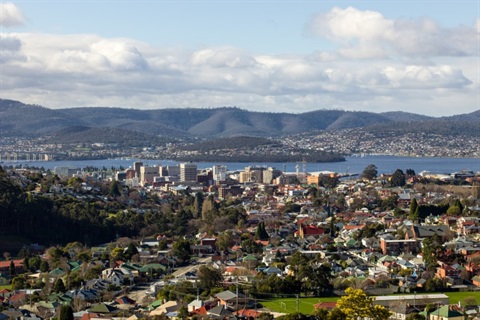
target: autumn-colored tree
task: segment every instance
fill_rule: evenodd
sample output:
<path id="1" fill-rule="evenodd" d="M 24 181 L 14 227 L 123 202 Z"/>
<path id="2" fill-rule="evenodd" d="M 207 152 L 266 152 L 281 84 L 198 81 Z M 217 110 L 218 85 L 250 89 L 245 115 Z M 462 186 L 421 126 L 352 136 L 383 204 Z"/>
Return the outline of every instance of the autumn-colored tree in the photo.
<path id="1" fill-rule="evenodd" d="M 388 319 L 390 315 L 390 311 L 384 307 L 380 305 L 373 305 L 373 298 L 369 297 L 365 294 L 363 290 L 359 289 L 347 288 L 345 291 L 346 295 L 341 297 L 337 302 L 337 308 L 341 310 L 346 316 L 346 320 L 356 320 L 360 318 L 369 318 L 377 320 L 384 320 Z"/>

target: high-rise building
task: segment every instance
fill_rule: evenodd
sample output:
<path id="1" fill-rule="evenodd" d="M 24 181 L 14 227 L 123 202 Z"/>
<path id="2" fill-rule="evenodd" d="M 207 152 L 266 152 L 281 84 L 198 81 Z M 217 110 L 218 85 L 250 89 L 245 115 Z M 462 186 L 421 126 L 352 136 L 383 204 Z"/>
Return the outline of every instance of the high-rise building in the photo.
<path id="1" fill-rule="evenodd" d="M 136 177 L 139 178 L 140 178 L 140 169 L 143 165 L 143 162 L 134 162 L 133 164 L 133 168 L 135 171 Z"/>
<path id="2" fill-rule="evenodd" d="M 168 165 L 166 169 L 168 176 L 173 177 L 177 177 L 179 180 L 180 176 L 180 166 L 178 165 Z"/>
<path id="3" fill-rule="evenodd" d="M 148 184 L 152 184 L 154 180 L 154 177 L 160 176 L 159 171 L 159 167 L 157 166 L 151 166 L 153 167 L 147 166 L 141 166 L 140 169 L 140 184 L 143 185 Z"/>
<path id="4" fill-rule="evenodd" d="M 223 165 L 214 165 L 212 169 L 213 169 L 213 180 L 216 182 L 220 181 L 224 181 L 226 179 L 227 167 Z"/>
<path id="5" fill-rule="evenodd" d="M 189 162 L 187 163 L 181 163 L 180 166 L 180 181 L 189 182 L 196 182 L 197 180 L 197 164 L 195 163 Z"/>
<path id="6" fill-rule="evenodd" d="M 132 179 L 136 177 L 136 173 L 134 169 L 130 168 L 125 171 L 126 175 L 126 179 Z"/>

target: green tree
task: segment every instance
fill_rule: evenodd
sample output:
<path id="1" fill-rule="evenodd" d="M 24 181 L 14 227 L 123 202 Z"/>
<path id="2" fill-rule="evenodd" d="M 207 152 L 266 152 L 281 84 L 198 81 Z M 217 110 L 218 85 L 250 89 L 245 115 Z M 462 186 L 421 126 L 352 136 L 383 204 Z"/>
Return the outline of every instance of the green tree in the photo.
<path id="1" fill-rule="evenodd" d="M 328 320 L 346 320 L 347 318 L 346 314 L 343 311 L 336 307 L 330 311 L 328 316 Z"/>
<path id="2" fill-rule="evenodd" d="M 277 317 L 276 319 L 279 320 L 306 320 L 309 318 L 304 314 L 300 313 L 296 312 L 297 313 L 291 313 Z"/>
<path id="3" fill-rule="evenodd" d="M 44 259 L 42 259 L 40 263 L 39 268 L 41 272 L 48 272 L 50 268 L 48 261 Z"/>
<path id="4" fill-rule="evenodd" d="M 262 247 L 261 245 L 256 243 L 253 239 L 249 238 L 241 242 L 241 244 L 242 248 L 245 252 L 254 254 L 255 253 L 261 253 L 262 251 Z"/>
<path id="5" fill-rule="evenodd" d="M 209 195 L 202 203 L 202 220 L 207 220 L 210 213 L 213 213 L 215 210 L 214 199 L 212 195 Z"/>
<path id="6" fill-rule="evenodd" d="M 60 278 L 58 278 L 54 285 L 54 292 L 58 293 L 62 293 L 66 292 L 66 288 L 64 283 L 62 279 Z"/>
<path id="7" fill-rule="evenodd" d="M 413 198 L 410 204 L 409 215 L 409 219 L 414 221 L 418 219 L 418 203 L 416 199 L 417 198 Z"/>
<path id="8" fill-rule="evenodd" d="M 406 178 L 404 173 L 401 169 L 397 169 L 393 174 L 391 178 L 391 185 L 395 187 L 400 187 L 405 185 L 406 183 Z"/>
<path id="9" fill-rule="evenodd" d="M 346 316 L 346 320 L 356 320 L 359 318 L 369 318 L 377 320 L 387 320 L 390 315 L 390 311 L 384 307 L 379 305 L 373 305 L 373 298 L 369 297 L 360 289 L 354 289 L 350 287 L 345 290 L 346 295 L 341 297 L 337 302 L 337 308 L 341 310 Z"/>
<path id="10" fill-rule="evenodd" d="M 115 180 L 111 182 L 109 188 L 109 195 L 115 197 L 117 197 L 121 195 L 120 187 L 120 183 L 116 180 Z"/>
<path id="11" fill-rule="evenodd" d="M 29 258 L 28 262 L 29 270 L 33 272 L 39 270 L 41 262 L 41 260 L 39 256 L 34 256 L 30 258 Z"/>
<path id="12" fill-rule="evenodd" d="M 186 306 L 181 306 L 179 310 L 178 311 L 177 317 L 181 319 L 187 319 L 189 318 L 189 314 L 188 310 Z"/>
<path id="13" fill-rule="evenodd" d="M 230 229 L 219 234 L 217 238 L 216 245 L 219 250 L 223 252 L 229 249 L 234 243 L 233 235 Z"/>
<path id="14" fill-rule="evenodd" d="M 333 177 L 327 176 L 325 175 L 321 175 L 319 181 L 319 185 L 323 187 L 332 189 L 336 187 L 340 182 L 340 181 L 337 176 Z"/>
<path id="15" fill-rule="evenodd" d="M 26 257 L 23 260 L 23 269 L 26 270 L 30 270 L 29 259 L 30 258 Z"/>
<path id="16" fill-rule="evenodd" d="M 324 265 L 316 265 L 311 263 L 309 264 L 300 266 L 299 276 L 302 281 L 302 286 L 304 289 L 305 293 L 312 292 L 316 296 L 326 296 L 330 294 L 333 289 L 333 287 L 330 282 L 332 278 L 331 272 L 330 268 Z"/>
<path id="17" fill-rule="evenodd" d="M 262 240 L 268 240 L 269 238 L 269 236 L 265 228 L 265 226 L 264 222 L 261 222 L 257 227 L 255 234 L 255 239 Z"/>
<path id="18" fill-rule="evenodd" d="M 378 174 L 378 170 L 376 166 L 372 164 L 370 164 L 365 167 L 362 173 L 361 177 L 366 179 L 371 180 L 376 178 Z"/>
<path id="19" fill-rule="evenodd" d="M 415 176 L 416 174 L 414 170 L 412 169 L 406 169 L 406 175 L 409 176 Z"/>
<path id="20" fill-rule="evenodd" d="M 406 318 L 406 320 L 425 320 L 425 316 L 422 315 L 418 313 L 411 313 L 413 314 L 409 314 Z"/>
<path id="21" fill-rule="evenodd" d="M 200 283 L 201 288 L 202 288 L 209 291 L 216 287 L 220 286 L 221 282 L 223 281 L 223 277 L 221 271 L 213 268 L 213 267 L 203 265 L 199 267 L 198 274 L 198 279 Z"/>
<path id="22" fill-rule="evenodd" d="M 323 308 L 318 308 L 313 311 L 312 315 L 315 316 L 315 319 L 322 320 L 328 320 L 329 312 L 327 309 Z"/>
<path id="23" fill-rule="evenodd" d="M 464 207 L 460 200 L 458 199 L 457 198 L 454 202 L 454 206 L 456 206 L 460 209 L 460 213 L 462 213 L 464 209 Z"/>
<path id="24" fill-rule="evenodd" d="M 309 259 L 299 251 L 297 251 L 293 254 L 292 254 L 288 260 L 288 262 L 290 265 L 291 270 L 295 271 L 294 272 L 295 277 L 299 280 L 301 279 L 300 270 L 305 266 L 309 265 Z"/>
<path id="25" fill-rule="evenodd" d="M 202 213 L 203 195 L 201 192 L 197 192 L 195 195 L 194 204 L 194 208 L 193 217 L 196 218 L 200 217 Z"/>
<path id="26" fill-rule="evenodd" d="M 129 260 L 131 260 L 132 256 L 138 254 L 138 250 L 134 243 L 132 242 L 130 242 L 127 247 L 124 253 L 125 258 Z"/>
<path id="27" fill-rule="evenodd" d="M 423 239 L 422 246 L 422 254 L 425 264 L 426 269 L 429 271 L 435 272 L 438 265 L 438 259 L 443 257 L 443 249 L 442 242 L 440 238 L 437 234 L 432 235 L 434 236 L 428 237 Z"/>
<path id="28" fill-rule="evenodd" d="M 124 250 L 121 248 L 116 247 L 118 248 L 113 248 L 110 253 L 110 260 L 114 261 L 117 260 L 121 260 L 125 259 Z"/>
<path id="29" fill-rule="evenodd" d="M 158 250 L 166 250 L 168 247 L 168 241 L 165 239 L 160 239 L 158 242 Z"/>
<path id="30" fill-rule="evenodd" d="M 12 279 L 12 289 L 16 290 L 25 289 L 27 286 L 27 280 L 25 276 L 24 275 L 20 275 L 15 277 Z"/>
<path id="31" fill-rule="evenodd" d="M 60 308 L 59 316 L 59 320 L 74 320 L 73 310 L 71 306 L 69 305 L 62 305 Z"/>
<path id="32" fill-rule="evenodd" d="M 430 292 L 438 292 L 443 291 L 446 287 L 446 286 L 443 280 L 439 278 L 435 277 L 433 278 L 431 278 L 426 281 L 424 287 L 425 287 L 425 291 Z"/>
<path id="33" fill-rule="evenodd" d="M 14 276 L 16 274 L 16 270 L 15 265 L 13 260 L 10 261 L 9 272 L 10 276 Z"/>
<path id="34" fill-rule="evenodd" d="M 191 249 L 191 243 L 187 239 L 181 238 L 180 239 L 173 243 L 173 255 L 183 262 L 184 263 L 190 261 L 191 255 L 192 254 Z"/>
<path id="35" fill-rule="evenodd" d="M 461 215 L 461 211 L 460 207 L 456 206 L 457 205 L 453 205 L 448 208 L 446 214 L 452 216 L 459 216 Z"/>
<path id="36" fill-rule="evenodd" d="M 260 320 L 273 320 L 274 318 L 274 317 L 271 313 L 265 312 L 263 312 L 255 319 Z"/>
<path id="37" fill-rule="evenodd" d="M 79 192 L 81 188 L 81 183 L 82 185 L 83 181 L 81 178 L 77 177 L 73 177 L 69 179 L 67 183 L 67 186 L 71 188 L 77 192 Z"/>

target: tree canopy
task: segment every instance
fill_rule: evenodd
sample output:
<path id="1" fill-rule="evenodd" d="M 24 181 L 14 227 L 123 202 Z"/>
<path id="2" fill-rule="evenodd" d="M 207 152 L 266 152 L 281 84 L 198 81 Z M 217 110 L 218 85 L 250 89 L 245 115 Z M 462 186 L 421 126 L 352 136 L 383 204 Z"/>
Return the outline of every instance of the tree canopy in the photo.
<path id="1" fill-rule="evenodd" d="M 371 165 L 367 165 L 364 169 L 361 176 L 366 179 L 371 180 L 376 178 L 378 174 L 378 170 L 376 166 L 373 164 L 369 164 Z"/>
<path id="2" fill-rule="evenodd" d="M 356 320 L 360 318 L 369 318 L 377 320 L 385 320 L 389 318 L 390 314 L 389 310 L 382 306 L 373 304 L 373 298 L 369 297 L 360 289 L 354 289 L 350 287 L 345 290 L 346 295 L 341 297 L 337 302 L 337 308 L 341 310 L 346 316 L 346 320 Z"/>

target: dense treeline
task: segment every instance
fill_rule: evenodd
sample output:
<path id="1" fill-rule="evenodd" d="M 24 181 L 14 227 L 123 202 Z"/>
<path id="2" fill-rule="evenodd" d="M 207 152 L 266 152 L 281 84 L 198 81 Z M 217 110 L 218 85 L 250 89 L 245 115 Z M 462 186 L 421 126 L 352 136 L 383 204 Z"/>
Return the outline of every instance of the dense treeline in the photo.
<path id="1" fill-rule="evenodd" d="M 52 143 L 59 143 L 63 144 L 74 143 L 99 143 L 114 144 L 123 147 L 136 147 L 134 146 L 150 147 L 164 144 L 168 142 L 174 142 L 175 138 L 162 137 L 135 131 L 117 128 L 94 128 L 82 126 L 72 126 L 74 127 L 65 128 L 58 131 L 51 135 L 47 140 Z"/>
<path id="2" fill-rule="evenodd" d="M 182 147 L 183 150 L 192 151 L 198 151 L 200 154 L 190 155 L 180 154 L 174 160 L 189 161 L 201 161 L 240 162 L 299 162 L 304 160 L 310 162 L 330 162 L 345 161 L 344 157 L 340 155 L 318 150 L 306 150 L 298 148 L 290 150 L 285 148 L 279 141 L 264 138 L 241 136 L 240 137 L 222 138 L 189 145 Z M 165 154 L 165 157 L 172 158 L 172 154 Z"/>
<path id="3" fill-rule="evenodd" d="M 176 138 L 197 137 L 220 137 L 245 135 L 267 137 L 300 133 L 318 130 L 335 130 L 364 127 L 378 124 L 383 125 L 380 130 L 387 132 L 396 127 L 411 132 L 435 130 L 439 133 L 453 130 L 473 134 L 480 134 L 478 123 L 478 111 L 473 113 L 437 119 L 414 114 L 393 112 L 387 113 L 356 112 L 339 110 L 318 110 L 299 114 L 283 113 L 254 112 L 237 108 L 179 108 L 144 110 L 108 107 L 91 107 L 60 109 L 53 110 L 34 105 L 27 105 L 17 101 L 0 99 L 0 112 L 4 121 L 0 124 L 1 134 L 28 135 L 49 135 L 63 128 L 82 126 L 109 128 L 128 128 L 133 131 L 154 135 L 168 136 Z M 425 121 L 415 122 L 420 119 Z"/>
<path id="4" fill-rule="evenodd" d="M 62 244 L 77 241 L 90 245 L 107 242 L 119 237 L 149 236 L 161 233 L 170 236 L 187 236 L 196 234 L 200 230 L 208 230 L 214 226 L 226 229 L 234 226 L 241 221 L 245 222 L 245 212 L 232 201 L 217 203 L 210 201 L 195 202 L 195 195 L 186 194 L 172 197 L 168 199 L 160 199 L 155 195 L 142 195 L 137 190 L 121 189 L 119 194 L 114 194 L 115 186 L 98 183 L 96 193 L 82 189 L 82 179 L 72 178 L 67 181 L 61 180 L 57 176 L 34 173 L 20 176 L 13 171 L 8 173 L 0 167 L 0 235 L 20 237 L 26 241 L 36 242 L 49 245 Z M 62 192 L 48 192 L 52 187 L 64 189 Z M 202 211 L 202 216 L 196 213 Z"/>
<path id="5" fill-rule="evenodd" d="M 101 222 L 94 205 L 79 201 L 72 197 L 56 197 L 34 196 L 22 188 L 13 184 L 3 170 L 0 173 L 0 235 L 20 236 L 35 242 L 52 244 L 76 241 L 82 241 L 86 243 L 96 243 L 111 240 L 115 235 L 113 228 L 107 223 Z"/>
<path id="6" fill-rule="evenodd" d="M 212 150 L 225 149 L 253 148 L 261 146 L 273 145 L 277 143 L 273 140 L 265 138 L 242 136 L 237 137 L 224 138 L 206 141 L 185 146 L 181 149 L 188 150 L 197 150 L 201 152 L 207 152 Z"/>
<path id="7" fill-rule="evenodd" d="M 409 122 L 395 123 L 395 125 L 389 124 L 378 124 L 364 128 L 365 131 L 370 132 L 379 137 L 385 136 L 389 136 L 389 137 L 415 133 L 442 135 L 443 136 L 464 136 L 467 134 L 471 137 L 476 137 L 480 136 L 480 129 L 479 120 L 474 118 L 468 119 L 462 120 L 440 119 L 417 122 Z"/>

